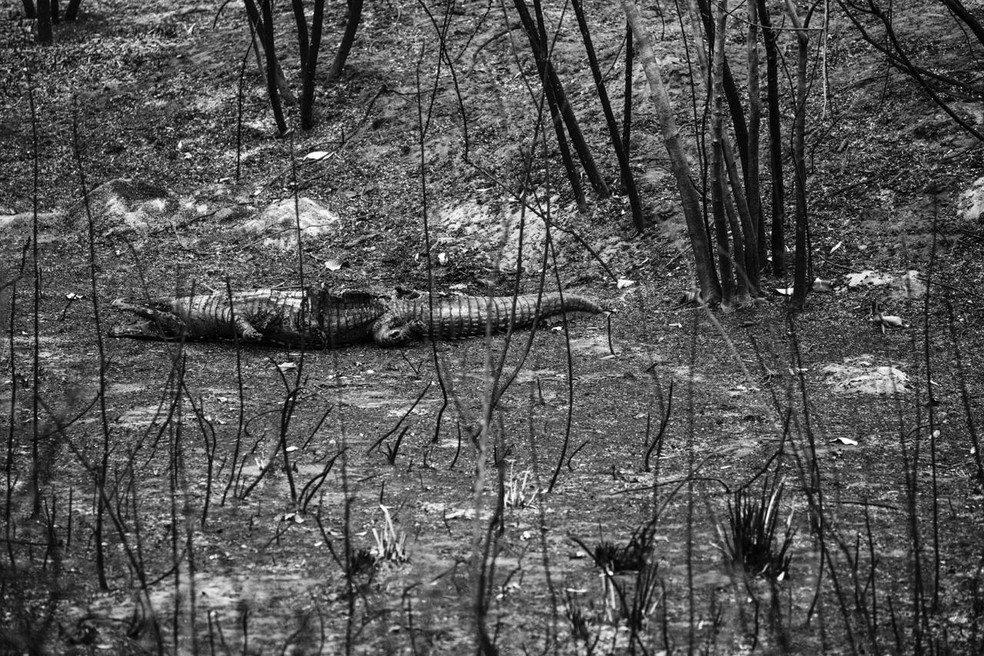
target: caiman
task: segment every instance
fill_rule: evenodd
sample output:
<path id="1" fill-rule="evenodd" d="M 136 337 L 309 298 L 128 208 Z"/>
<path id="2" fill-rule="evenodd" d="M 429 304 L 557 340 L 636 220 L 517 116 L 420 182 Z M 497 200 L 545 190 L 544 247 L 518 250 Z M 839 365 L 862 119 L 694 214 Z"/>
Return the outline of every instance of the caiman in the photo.
<path id="1" fill-rule="evenodd" d="M 109 331 L 110 336 L 165 340 L 172 339 L 204 340 L 237 338 L 245 342 L 275 344 L 313 348 L 332 348 L 371 341 L 380 346 L 399 346 L 416 339 L 429 338 L 445 340 L 485 335 L 488 328 L 493 333 L 505 332 L 510 328 L 529 328 L 542 319 L 565 313 L 602 313 L 604 309 L 590 299 L 572 294 L 548 293 L 516 296 L 435 298 L 431 308 L 427 296 L 411 299 L 392 299 L 363 292 L 335 292 L 315 287 L 307 289 L 263 289 L 226 293 L 200 294 L 145 300 L 119 299 L 113 302 L 114 307 L 134 313 L 143 318 L 138 323 L 116 326 Z"/>

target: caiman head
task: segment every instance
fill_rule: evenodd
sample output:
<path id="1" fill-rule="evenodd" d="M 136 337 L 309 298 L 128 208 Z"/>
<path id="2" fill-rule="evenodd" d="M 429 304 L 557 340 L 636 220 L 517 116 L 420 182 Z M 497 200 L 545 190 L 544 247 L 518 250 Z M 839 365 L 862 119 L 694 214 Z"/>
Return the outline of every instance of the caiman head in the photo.
<path id="1" fill-rule="evenodd" d="M 377 345 L 386 347 L 399 346 L 422 337 L 426 332 L 424 322 L 418 319 L 397 316 L 386 314 L 379 318 L 374 324 L 372 330 L 372 338 Z"/>

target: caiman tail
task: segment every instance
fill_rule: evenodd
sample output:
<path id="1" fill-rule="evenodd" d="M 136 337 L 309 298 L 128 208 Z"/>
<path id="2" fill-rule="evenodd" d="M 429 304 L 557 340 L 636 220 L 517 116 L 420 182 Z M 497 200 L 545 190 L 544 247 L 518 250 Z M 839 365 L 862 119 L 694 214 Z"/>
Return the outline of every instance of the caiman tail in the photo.
<path id="1" fill-rule="evenodd" d="M 603 308 L 587 298 L 572 294 L 545 293 L 541 296 L 531 295 L 492 297 L 453 297 L 433 301 L 433 316 L 427 298 L 390 301 L 388 313 L 380 322 L 375 338 L 379 344 L 396 344 L 406 340 L 410 331 L 417 337 L 427 336 L 436 339 L 454 339 L 485 335 L 488 328 L 493 333 L 507 332 L 511 324 L 514 329 L 529 328 L 539 320 L 565 313 L 581 312 L 595 314 L 604 312 Z"/>

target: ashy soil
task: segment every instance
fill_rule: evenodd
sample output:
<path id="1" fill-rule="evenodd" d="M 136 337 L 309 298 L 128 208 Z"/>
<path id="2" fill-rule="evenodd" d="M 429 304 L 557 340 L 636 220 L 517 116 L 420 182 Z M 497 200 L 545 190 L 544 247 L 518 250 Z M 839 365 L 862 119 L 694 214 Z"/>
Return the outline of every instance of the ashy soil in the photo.
<path id="1" fill-rule="evenodd" d="M 982 402 L 981 260 L 984 157 L 979 144 L 832 14 L 824 79 L 811 90 L 809 186 L 814 275 L 825 281 L 800 315 L 787 312 L 784 278 L 768 280 L 761 300 L 726 313 L 680 302 L 694 281 L 686 235 L 642 71 L 634 72 L 633 161 L 651 228 L 637 235 L 623 198 L 595 199 L 579 214 L 563 177 L 551 131 L 538 127 L 535 64 L 512 11 L 490 4 L 370 4 L 342 79 L 318 86 L 315 129 L 278 138 L 240 4 L 85 1 L 79 22 L 58 25 L 54 47 L 34 46 L 30 23 L 12 17 L 3 24 L 0 220 L 2 257 L 4 526 L 0 591 L 0 649 L 13 653 L 506 653 L 906 653 L 917 649 L 969 653 L 982 644 L 984 512 L 977 444 Z M 156 342 L 107 338 L 108 326 L 130 320 L 109 305 L 114 298 L 302 284 L 393 293 L 499 294 L 561 288 L 599 300 L 612 313 L 552 320 L 531 333 L 384 349 L 369 345 L 317 352 L 221 342 Z M 768 499 L 781 480 L 772 515 L 792 537 L 780 577 L 745 570 L 726 555 L 736 490 Z M 553 51 L 556 63 L 609 185 L 619 179 L 576 28 L 568 12 Z M 945 14 L 901 2 L 897 24 L 944 67 L 961 68 L 966 46 Z M 687 136 L 690 74 L 671 8 L 646 12 Z M 586 4 L 614 104 L 621 107 L 624 23 L 616 3 Z M 276 3 L 283 70 L 296 89 L 297 61 L 289 3 Z M 331 5 L 321 69 L 327 70 L 345 13 Z M 627 561 L 605 573 L 598 561 L 615 550 Z M 962 100 L 957 106 L 982 128 L 980 107 Z M 546 8 L 553 26 L 563 17 L 560 5 Z M 437 35 L 446 19 L 446 60 Z"/>

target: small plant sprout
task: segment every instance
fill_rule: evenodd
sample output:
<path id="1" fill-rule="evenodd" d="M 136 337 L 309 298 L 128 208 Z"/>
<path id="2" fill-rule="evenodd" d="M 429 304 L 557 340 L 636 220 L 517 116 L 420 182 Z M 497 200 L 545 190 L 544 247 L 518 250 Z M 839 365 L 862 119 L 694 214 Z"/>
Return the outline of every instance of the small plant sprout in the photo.
<path id="1" fill-rule="evenodd" d="M 532 506 L 535 502 L 540 493 L 539 488 L 530 481 L 532 475 L 531 471 L 527 469 L 518 474 L 511 473 L 504 485 L 504 501 L 506 507 L 515 508 L 527 508 Z"/>
<path id="2" fill-rule="evenodd" d="M 407 536 L 402 530 L 398 531 L 395 527 L 387 507 L 379 505 L 384 515 L 385 527 L 380 531 L 374 528 L 372 530 L 376 545 L 373 555 L 375 556 L 377 562 L 385 562 L 402 563 L 409 562 L 409 557 L 406 551 L 406 544 Z"/>
<path id="3" fill-rule="evenodd" d="M 640 571 L 651 561 L 654 547 L 655 527 L 650 524 L 646 524 L 636 528 L 629 540 L 624 546 L 607 541 L 597 543 L 593 551 L 593 557 L 597 566 L 605 570 L 615 573 L 630 571 Z"/>
<path id="4" fill-rule="evenodd" d="M 377 563 L 377 559 L 369 549 L 361 548 L 351 552 L 348 564 L 347 574 L 352 577 L 356 576 L 363 573 L 369 573 L 373 571 Z"/>
<path id="5" fill-rule="evenodd" d="M 784 487 L 783 479 L 773 486 L 769 478 L 765 477 L 759 497 L 755 499 L 744 487 L 735 491 L 733 501 L 727 502 L 730 532 L 727 536 L 719 525 L 718 530 L 722 540 L 722 548 L 732 565 L 741 567 L 750 574 L 782 581 L 787 575 L 791 558 L 788 552 L 795 530 L 792 526 L 793 512 L 788 517 L 784 534 L 777 545 L 778 507 L 781 501 Z"/>

